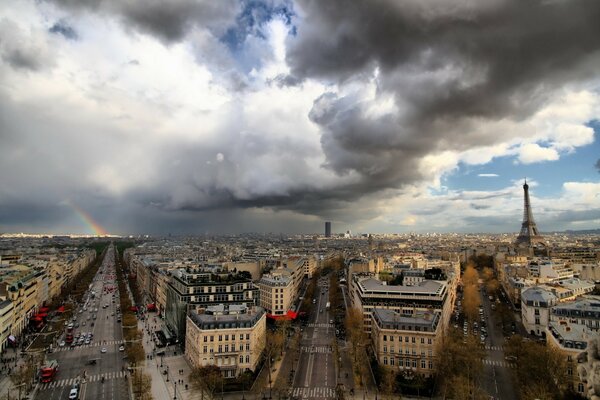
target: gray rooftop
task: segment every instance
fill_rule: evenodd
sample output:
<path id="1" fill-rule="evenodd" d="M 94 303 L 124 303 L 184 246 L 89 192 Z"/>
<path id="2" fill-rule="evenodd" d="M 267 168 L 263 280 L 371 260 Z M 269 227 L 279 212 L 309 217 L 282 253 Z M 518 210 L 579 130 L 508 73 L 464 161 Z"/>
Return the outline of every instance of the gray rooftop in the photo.
<path id="1" fill-rule="evenodd" d="M 550 291 L 540 287 L 532 287 L 525 290 L 521 293 L 521 297 L 522 301 L 529 305 L 533 305 L 534 302 L 538 302 L 541 306 L 545 306 L 547 307 L 553 304 L 557 301 L 556 295 Z"/>

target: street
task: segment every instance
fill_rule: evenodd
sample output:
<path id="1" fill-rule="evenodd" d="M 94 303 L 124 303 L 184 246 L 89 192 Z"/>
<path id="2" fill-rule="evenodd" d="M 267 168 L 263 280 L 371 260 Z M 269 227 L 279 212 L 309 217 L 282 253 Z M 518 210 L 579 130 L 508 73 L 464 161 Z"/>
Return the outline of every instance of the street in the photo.
<path id="1" fill-rule="evenodd" d="M 326 304 L 329 300 L 328 285 L 328 278 L 320 278 L 318 285 L 319 290 L 315 296 L 316 302 L 309 318 L 310 323 L 306 327 L 302 335 L 300 358 L 297 365 L 292 390 L 292 396 L 305 399 L 312 398 L 334 398 L 337 383 L 335 361 L 333 357 L 333 341 L 335 330 L 330 311 L 326 309 Z"/>
<path id="2" fill-rule="evenodd" d="M 89 344 L 82 344 L 72 347 L 68 345 L 58 346 L 53 353 L 46 356 L 48 360 L 53 359 L 59 362 L 59 370 L 54 380 L 49 383 L 40 383 L 36 397 L 44 400 L 67 399 L 72 388 L 79 382 L 79 399 L 117 400 L 129 398 L 124 357 L 125 353 L 119 349 L 123 344 L 121 324 L 117 322 L 119 302 L 115 271 L 115 248 L 111 244 L 91 286 L 84 297 L 84 304 L 78 305 L 75 312 L 76 320 L 71 322 L 80 325 L 72 332 L 87 337 L 83 332 L 93 334 Z M 65 341 L 65 332 L 58 341 Z M 91 296 L 93 290 L 96 296 Z"/>

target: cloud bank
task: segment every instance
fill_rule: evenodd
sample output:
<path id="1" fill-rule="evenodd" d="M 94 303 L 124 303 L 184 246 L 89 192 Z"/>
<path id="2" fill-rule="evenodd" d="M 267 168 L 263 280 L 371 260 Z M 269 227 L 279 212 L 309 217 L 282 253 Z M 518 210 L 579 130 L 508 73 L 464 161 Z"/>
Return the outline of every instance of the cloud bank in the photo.
<path id="1" fill-rule="evenodd" d="M 520 165 L 554 162 L 594 142 L 594 130 L 586 124 L 600 112 L 597 71 L 600 60 L 600 4 L 595 1 L 534 1 L 524 4 L 515 0 L 399 2 L 388 0 L 358 1 L 350 8 L 341 1 L 133 1 L 55 0 L 0 7 L 0 115 L 2 147 L 0 151 L 0 224 L 13 229 L 31 226 L 74 226 L 66 203 L 82 204 L 117 232 L 274 230 L 319 230 L 322 218 L 374 230 L 414 229 L 431 223 L 432 230 L 457 230 L 456 224 L 439 225 L 440 215 L 461 210 L 471 218 L 465 229 L 477 229 L 477 218 L 493 218 L 497 209 L 473 199 L 458 200 L 464 193 L 443 189 L 442 181 L 461 165 L 484 165 L 500 157 L 509 157 Z M 593 197 L 583 207 L 597 209 L 599 200 Z M 425 214 L 419 206 L 432 201 Z M 565 226 L 556 215 L 556 226 Z"/>

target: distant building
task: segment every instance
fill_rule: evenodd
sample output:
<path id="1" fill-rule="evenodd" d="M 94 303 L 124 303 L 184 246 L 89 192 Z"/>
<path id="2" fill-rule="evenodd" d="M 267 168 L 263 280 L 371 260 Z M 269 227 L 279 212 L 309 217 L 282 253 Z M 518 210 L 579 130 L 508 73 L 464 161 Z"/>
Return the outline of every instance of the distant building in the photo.
<path id="1" fill-rule="evenodd" d="M 185 356 L 192 365 L 196 367 L 215 365 L 220 368 L 225 378 L 233 378 L 248 370 L 253 371 L 255 370 L 265 347 L 266 327 L 266 313 L 261 307 L 249 308 L 244 305 L 234 305 L 228 306 L 220 305 L 207 307 L 199 313 L 194 311 L 187 315 Z"/>
<path id="2" fill-rule="evenodd" d="M 326 223 L 325 221 L 325 237 L 331 237 L 331 222 L 327 221 Z"/>

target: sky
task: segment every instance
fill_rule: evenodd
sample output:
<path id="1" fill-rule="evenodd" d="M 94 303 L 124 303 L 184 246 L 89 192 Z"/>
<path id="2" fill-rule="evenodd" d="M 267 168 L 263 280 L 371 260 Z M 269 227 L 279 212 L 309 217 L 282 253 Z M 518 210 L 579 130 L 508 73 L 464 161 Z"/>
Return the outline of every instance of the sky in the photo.
<path id="1" fill-rule="evenodd" d="M 0 3 L 0 232 L 151 234 L 208 234 L 250 232 L 320 233 L 326 221 L 332 221 L 332 232 L 396 233 L 409 232 L 519 232 L 522 215 L 524 178 L 529 184 L 534 217 L 541 232 L 600 228 L 600 3 L 596 0 L 352 0 L 169 0 L 18 0 Z"/>

